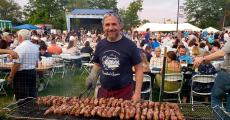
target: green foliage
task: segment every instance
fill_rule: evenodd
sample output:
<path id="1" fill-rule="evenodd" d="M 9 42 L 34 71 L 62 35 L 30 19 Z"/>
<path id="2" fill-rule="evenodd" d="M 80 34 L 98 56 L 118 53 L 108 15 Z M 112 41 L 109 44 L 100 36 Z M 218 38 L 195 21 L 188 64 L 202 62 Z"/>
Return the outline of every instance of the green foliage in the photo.
<path id="1" fill-rule="evenodd" d="M 115 0 L 88 0 L 89 8 L 98 9 L 117 9 L 117 1 Z"/>
<path id="2" fill-rule="evenodd" d="M 80 9 L 90 8 L 87 0 L 67 0 L 67 4 L 66 7 L 68 10 L 70 12 L 75 9 L 77 8 Z"/>
<path id="3" fill-rule="evenodd" d="M 28 23 L 35 24 L 52 24 L 54 28 L 59 29 L 65 29 L 65 9 L 64 5 L 65 6 L 67 2 L 66 0 L 29 0 L 29 4 L 25 6 L 24 13 L 26 19 Z"/>
<path id="4" fill-rule="evenodd" d="M 67 0 L 67 4 L 66 9 L 67 7 L 68 11 L 71 11 L 77 8 L 80 9 L 117 9 L 117 0 Z"/>
<path id="5" fill-rule="evenodd" d="M 21 7 L 16 3 L 12 0 L 0 0 L 0 19 L 10 20 L 11 21 L 15 24 L 17 24 L 21 22 L 22 20 L 22 16 Z"/>
<path id="6" fill-rule="evenodd" d="M 185 11 L 187 18 L 188 22 L 198 26 L 202 28 L 205 28 L 211 26 L 221 29 L 222 27 L 224 15 L 226 18 L 226 25 L 230 25 L 230 19 L 228 15 L 227 16 L 226 11 L 230 11 L 230 0 L 186 0 L 185 7 L 186 5 Z"/>
<path id="7" fill-rule="evenodd" d="M 131 28 L 136 26 L 140 24 L 140 21 L 137 13 L 142 10 L 142 5 L 143 1 L 141 0 L 134 0 L 134 1 L 130 3 L 127 9 L 128 10 L 121 9 L 120 8 L 119 13 L 122 18 L 124 22 L 124 29 L 129 30 L 127 29 L 131 29 Z"/>
<path id="8" fill-rule="evenodd" d="M 150 21 L 146 19 L 145 19 L 141 21 L 141 25 L 142 24 L 150 23 Z"/>

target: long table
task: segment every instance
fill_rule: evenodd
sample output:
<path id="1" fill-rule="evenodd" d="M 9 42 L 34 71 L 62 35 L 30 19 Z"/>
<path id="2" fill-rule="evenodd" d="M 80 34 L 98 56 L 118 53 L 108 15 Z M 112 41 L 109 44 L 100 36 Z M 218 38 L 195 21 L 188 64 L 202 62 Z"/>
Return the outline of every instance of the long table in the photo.
<path id="1" fill-rule="evenodd" d="M 50 65 L 48 66 L 46 65 L 38 65 L 40 66 L 36 67 L 36 71 L 39 71 L 37 72 L 41 71 L 45 71 L 52 68 L 54 66 Z M 5 70 L 3 69 L 8 70 L 9 70 L 13 67 L 13 63 L 0 63 L 0 69 Z"/>

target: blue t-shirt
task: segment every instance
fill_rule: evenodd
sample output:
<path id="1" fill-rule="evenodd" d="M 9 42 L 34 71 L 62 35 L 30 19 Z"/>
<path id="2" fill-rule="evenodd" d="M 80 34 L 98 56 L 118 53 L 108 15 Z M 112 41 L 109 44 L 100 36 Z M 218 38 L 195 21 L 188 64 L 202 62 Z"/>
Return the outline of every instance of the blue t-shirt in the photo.
<path id="1" fill-rule="evenodd" d="M 191 57 L 187 55 L 182 55 L 184 56 L 178 56 L 179 61 L 184 61 L 188 63 L 188 64 L 192 64 L 192 58 Z"/>
<path id="2" fill-rule="evenodd" d="M 135 44 L 130 40 L 123 36 L 122 39 L 116 42 L 109 42 L 108 40 L 104 39 L 99 42 L 96 47 L 95 53 L 93 61 L 96 63 L 100 64 L 102 70 L 100 74 L 100 80 L 102 87 L 107 89 L 110 90 L 116 90 L 124 87 L 132 83 L 133 83 L 132 66 L 136 65 L 142 62 L 141 61 L 141 60 L 139 51 Z"/>
<path id="3" fill-rule="evenodd" d="M 213 42 L 213 37 L 214 39 L 213 35 L 210 35 L 208 39 L 209 43 L 212 44 Z"/>
<path id="4" fill-rule="evenodd" d="M 207 38 L 208 34 L 208 32 L 206 31 L 203 32 L 203 37 L 204 39 Z"/>
<path id="5" fill-rule="evenodd" d="M 186 30 L 184 33 L 185 38 L 188 38 L 189 34 Z"/>
<path id="6" fill-rule="evenodd" d="M 160 47 L 160 43 L 158 41 L 154 41 L 153 43 L 152 41 L 152 47 L 155 51 L 155 48 Z"/>
<path id="7" fill-rule="evenodd" d="M 145 38 L 146 43 L 149 43 L 150 34 L 148 33 L 146 33 Z"/>

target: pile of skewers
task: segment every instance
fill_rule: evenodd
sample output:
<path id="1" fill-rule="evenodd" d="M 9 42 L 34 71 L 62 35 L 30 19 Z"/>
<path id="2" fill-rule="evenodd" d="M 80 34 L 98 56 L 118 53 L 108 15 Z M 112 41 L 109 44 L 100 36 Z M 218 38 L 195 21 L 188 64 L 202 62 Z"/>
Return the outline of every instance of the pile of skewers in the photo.
<path id="1" fill-rule="evenodd" d="M 180 110 L 179 106 L 175 103 L 164 103 L 148 101 L 135 102 L 130 100 L 117 99 L 113 98 L 103 98 L 99 99 L 93 98 L 86 98 L 72 97 L 50 96 L 46 96 L 44 97 L 38 97 L 37 102 L 37 104 L 42 105 L 49 106 L 49 108 L 45 111 L 44 115 L 54 114 L 57 115 L 68 115 L 80 117 L 96 117 L 94 116 L 105 118 L 113 118 L 126 119 L 147 120 L 185 120 L 184 116 L 180 111 Z"/>

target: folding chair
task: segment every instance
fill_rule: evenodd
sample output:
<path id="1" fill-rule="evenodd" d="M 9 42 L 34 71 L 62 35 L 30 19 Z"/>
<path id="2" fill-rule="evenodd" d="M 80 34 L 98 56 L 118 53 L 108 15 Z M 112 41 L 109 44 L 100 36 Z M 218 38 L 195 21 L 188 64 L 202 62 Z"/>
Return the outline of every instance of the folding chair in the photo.
<path id="1" fill-rule="evenodd" d="M 178 99 L 177 99 L 179 103 L 181 103 L 181 99 L 180 96 L 181 90 L 183 83 L 183 74 L 181 73 L 167 73 L 169 74 L 165 74 L 164 85 L 164 91 L 162 92 L 169 94 L 176 94 L 178 95 Z M 160 84 L 159 87 L 160 85 L 160 91 L 162 88 L 161 89 L 162 80 Z M 160 100 L 160 95 L 159 98 Z M 168 100 L 170 100 L 169 98 Z"/>
<path id="2" fill-rule="evenodd" d="M 152 90 L 151 77 L 148 75 L 144 74 L 143 79 L 143 83 L 141 93 L 142 99 L 149 100 L 149 101 L 152 100 Z M 135 74 L 133 74 L 133 79 L 135 82 Z M 146 95 L 147 97 L 149 99 L 146 99 Z"/>
<path id="3" fill-rule="evenodd" d="M 89 74 L 90 73 L 90 69 L 94 66 L 93 65 L 92 61 L 93 57 L 91 59 L 91 55 L 88 53 L 81 53 L 82 58 L 81 61 L 82 65 L 81 66 L 81 71 L 82 69 L 81 77 L 84 73 L 88 73 Z"/>
<path id="4" fill-rule="evenodd" d="M 215 77 L 215 75 L 196 75 L 192 77 L 191 90 L 190 102 L 191 102 L 193 106 L 194 101 L 193 98 L 193 94 L 204 96 L 211 95 L 211 90 L 206 92 L 207 91 L 203 92 L 196 91 L 193 89 L 195 81 L 197 83 L 204 83 L 208 85 L 208 84 L 213 83 L 214 83 Z"/>
<path id="5" fill-rule="evenodd" d="M 66 70 L 65 63 L 64 59 L 63 59 L 59 57 L 55 58 L 56 62 L 54 63 L 53 70 L 53 74 L 61 73 L 62 74 L 62 78 L 64 78 L 65 73 L 66 75 Z"/>

